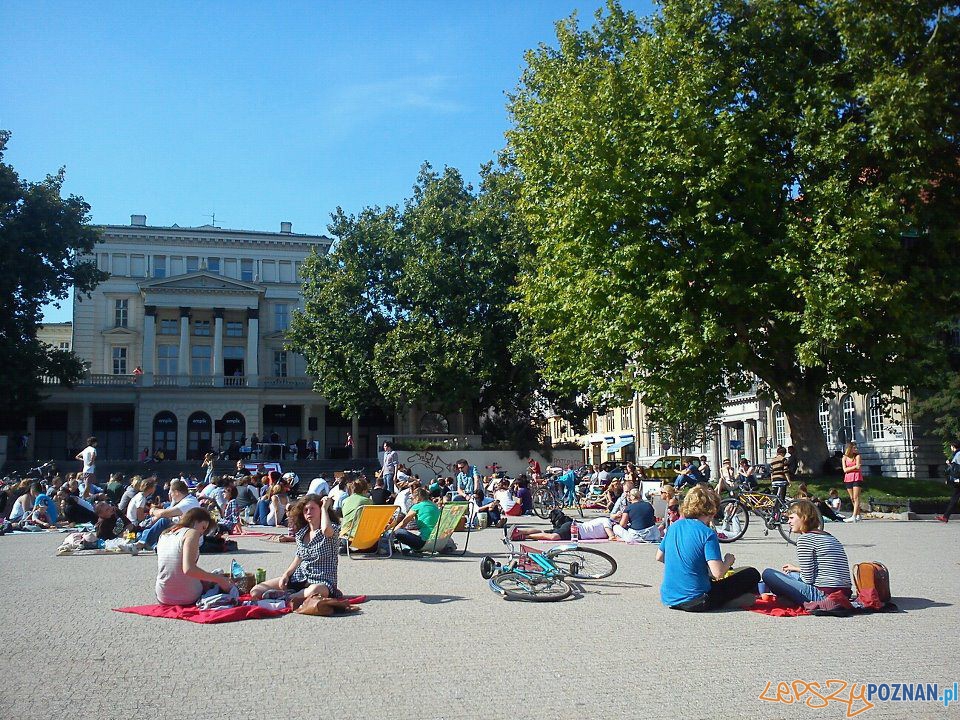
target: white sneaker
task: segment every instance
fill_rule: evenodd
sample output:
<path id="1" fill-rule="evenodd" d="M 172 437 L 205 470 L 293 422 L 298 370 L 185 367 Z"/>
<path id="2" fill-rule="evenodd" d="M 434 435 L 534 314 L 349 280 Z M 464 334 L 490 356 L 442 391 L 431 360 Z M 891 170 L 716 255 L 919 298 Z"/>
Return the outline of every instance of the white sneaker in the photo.
<path id="1" fill-rule="evenodd" d="M 851 516 L 844 519 L 843 522 L 847 523 L 851 523 L 856 522 L 860 519 L 856 516 Z"/>
<path id="2" fill-rule="evenodd" d="M 855 518 L 855 522 L 861 522 L 862 518 L 862 516 L 858 515 Z"/>

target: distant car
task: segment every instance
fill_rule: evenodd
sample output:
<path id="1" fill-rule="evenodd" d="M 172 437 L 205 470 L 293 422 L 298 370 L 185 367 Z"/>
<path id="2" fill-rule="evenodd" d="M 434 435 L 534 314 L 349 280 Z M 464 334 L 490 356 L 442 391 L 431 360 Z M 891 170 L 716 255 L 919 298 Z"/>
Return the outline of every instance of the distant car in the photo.
<path id="1" fill-rule="evenodd" d="M 674 480 L 681 469 L 682 457 L 678 455 L 666 455 L 659 458 L 649 466 L 645 468 L 645 472 L 648 478 L 657 478 L 663 480 Z"/>
<path id="2" fill-rule="evenodd" d="M 610 461 L 596 466 L 600 469 L 606 469 L 610 480 L 616 479 L 621 481 L 625 475 L 626 463 L 615 461 Z M 589 474 L 590 465 L 582 465 L 575 470 L 578 479 L 582 479 Z"/>

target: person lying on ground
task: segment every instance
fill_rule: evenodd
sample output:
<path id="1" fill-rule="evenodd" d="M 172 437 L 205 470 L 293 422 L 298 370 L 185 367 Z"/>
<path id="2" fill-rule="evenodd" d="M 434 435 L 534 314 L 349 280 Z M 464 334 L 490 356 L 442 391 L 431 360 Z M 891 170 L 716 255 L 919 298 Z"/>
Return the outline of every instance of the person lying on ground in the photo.
<path id="1" fill-rule="evenodd" d="M 254 586 L 250 594 L 255 599 L 289 593 L 291 605 L 298 608 L 305 598 L 315 595 L 338 598 L 342 596 L 337 586 L 339 535 L 341 515 L 333 507 L 333 498 L 308 494 L 291 507 L 292 521 L 301 528 L 296 533 L 296 551 L 292 562 L 280 577 L 269 579 Z"/>
<path id="2" fill-rule="evenodd" d="M 514 527 L 510 539 L 514 541 L 527 540 L 570 541 L 574 521 L 557 508 L 550 512 L 551 531 L 543 531 Z M 616 540 L 613 530 L 613 524 L 609 517 L 602 517 L 592 520 L 575 522 L 581 540 L 598 539 Z"/>
<path id="3" fill-rule="evenodd" d="M 762 577 L 769 590 L 779 597 L 798 605 L 804 602 L 816 602 L 839 590 L 849 598 L 851 594 L 851 579 L 848 559 L 842 544 L 832 535 L 820 529 L 821 518 L 817 508 L 810 500 L 797 500 L 788 508 L 788 521 L 793 532 L 798 534 L 796 548 L 798 565 L 785 564 L 780 571 L 770 568 L 763 570 Z"/>
<path id="4" fill-rule="evenodd" d="M 670 524 L 657 552 L 656 559 L 665 565 L 660 592 L 663 604 L 670 608 L 692 612 L 704 612 L 727 606 L 745 607 L 755 602 L 760 573 L 756 569 L 748 567 L 727 576 L 736 561 L 732 552 L 721 557 L 718 535 L 711 526 L 719 507 L 719 498 L 710 486 L 700 483 L 688 492 L 681 506 L 682 519 Z"/>
<path id="5" fill-rule="evenodd" d="M 227 577 L 210 573 L 198 567 L 200 541 L 211 525 L 211 517 L 208 511 L 199 507 L 193 507 L 179 517 L 177 523 L 167 528 L 160 536 L 157 545 L 158 571 L 155 587 L 156 596 L 159 602 L 166 605 L 194 605 L 207 589 L 217 586 L 224 592 L 228 592 L 232 584 Z"/>
<path id="6" fill-rule="evenodd" d="M 102 501 L 95 504 L 95 512 L 97 519 L 94 524 L 94 531 L 97 539 L 104 541 L 123 537 L 129 526 L 127 519 L 116 506 L 109 502 Z"/>
<path id="7" fill-rule="evenodd" d="M 612 530 L 619 539 L 629 542 L 659 542 L 661 538 L 660 532 L 656 525 L 655 515 L 653 507 L 650 503 L 643 500 L 638 489 L 631 489 L 629 496 L 629 503 L 618 518 L 613 518 Z"/>

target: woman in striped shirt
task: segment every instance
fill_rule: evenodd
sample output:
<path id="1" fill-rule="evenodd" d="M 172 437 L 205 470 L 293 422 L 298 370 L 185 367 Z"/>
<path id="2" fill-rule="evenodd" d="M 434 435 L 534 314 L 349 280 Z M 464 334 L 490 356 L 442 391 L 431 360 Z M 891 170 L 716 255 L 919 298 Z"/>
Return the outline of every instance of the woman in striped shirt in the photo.
<path id="1" fill-rule="evenodd" d="M 848 598 L 851 593 L 851 580 L 848 560 L 843 546 L 835 537 L 820 529 L 822 523 L 820 513 L 810 500 L 799 500 L 790 505 L 788 518 L 792 531 L 798 534 L 797 545 L 798 565 L 784 564 L 781 571 L 770 568 L 763 571 L 762 578 L 768 589 L 779 597 L 795 604 L 822 600 L 833 592 L 842 591 Z"/>

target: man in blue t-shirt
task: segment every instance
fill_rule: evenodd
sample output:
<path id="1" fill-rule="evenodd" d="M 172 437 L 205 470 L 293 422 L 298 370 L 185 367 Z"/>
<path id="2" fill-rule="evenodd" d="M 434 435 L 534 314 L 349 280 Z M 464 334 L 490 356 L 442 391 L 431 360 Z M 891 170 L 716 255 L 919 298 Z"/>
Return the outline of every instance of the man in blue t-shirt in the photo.
<path id="1" fill-rule="evenodd" d="M 659 530 L 656 524 L 654 508 L 650 503 L 643 500 L 640 491 L 632 488 L 628 493 L 628 502 L 621 513 L 611 518 L 614 524 L 612 530 L 617 537 L 627 542 L 657 542 L 661 539 Z"/>
<path id="2" fill-rule="evenodd" d="M 698 466 L 696 459 L 691 457 L 687 459 L 685 468 L 678 474 L 675 480 L 675 487 L 678 491 L 686 485 L 695 485 L 706 481 Z"/>

